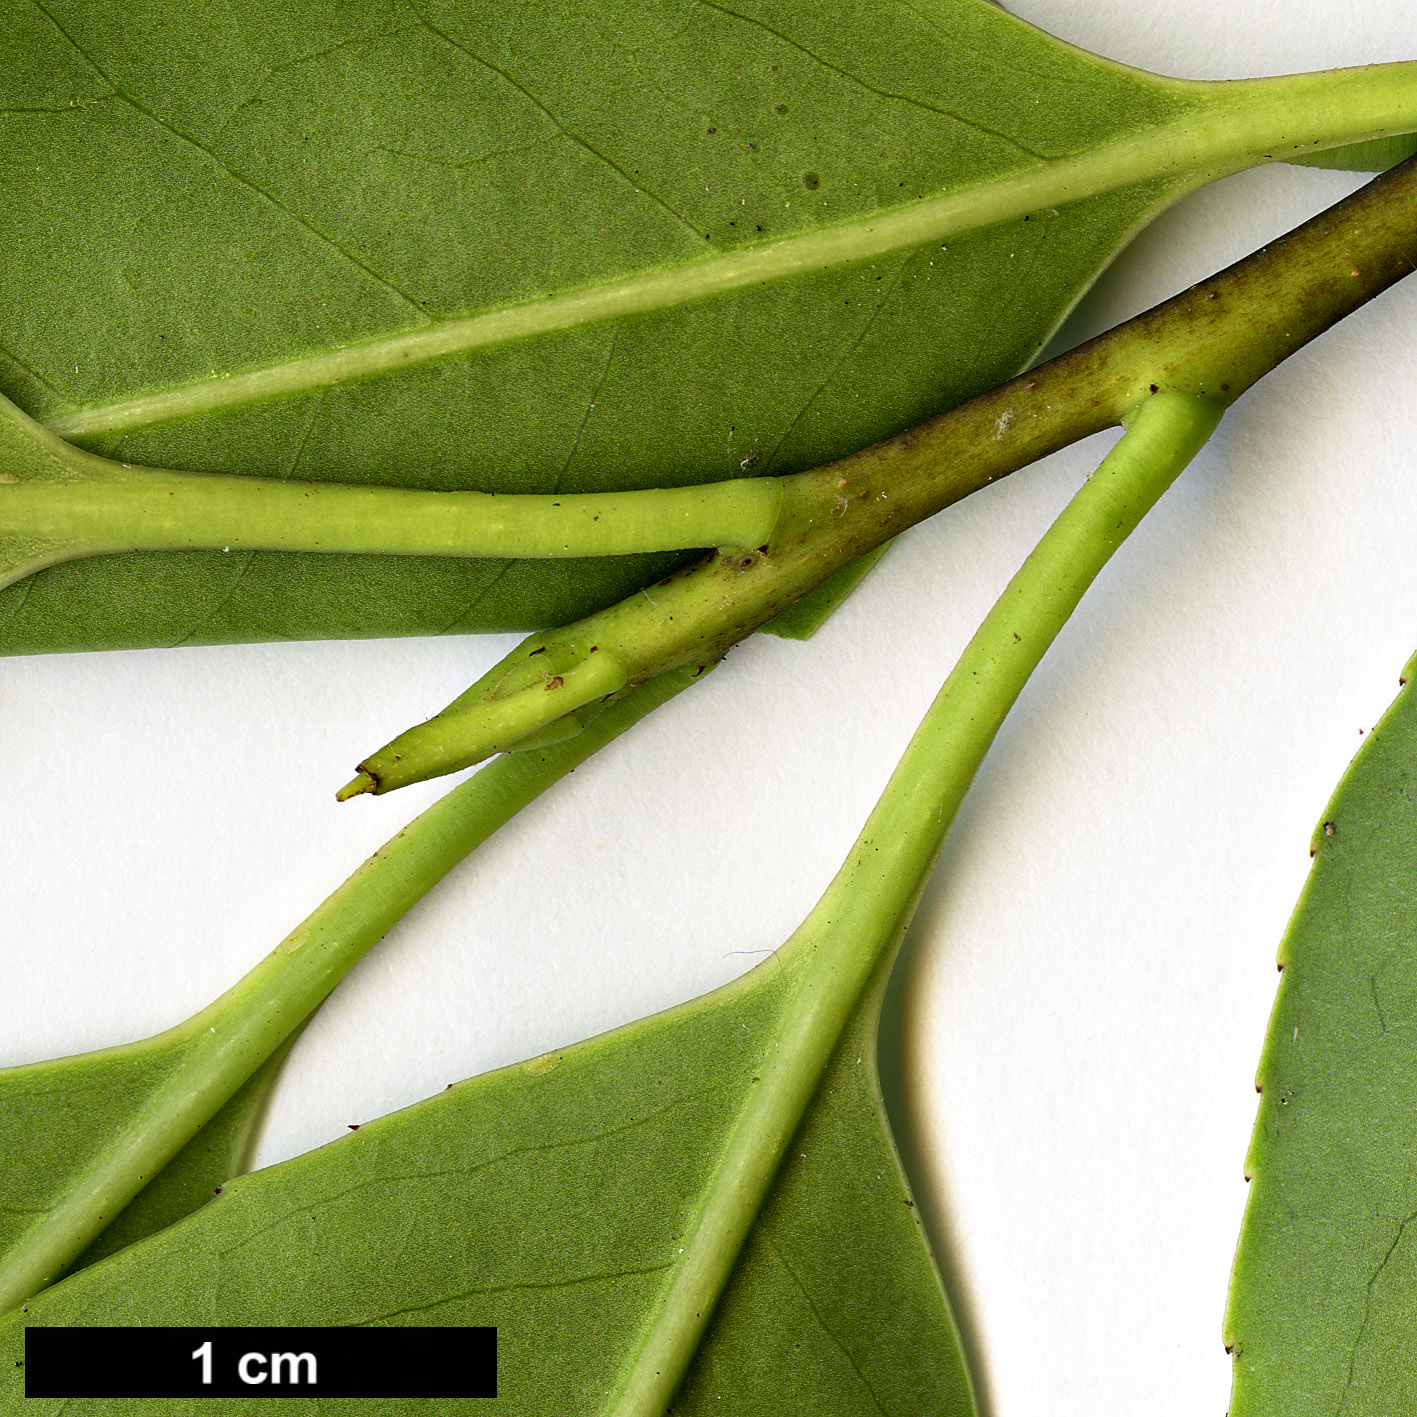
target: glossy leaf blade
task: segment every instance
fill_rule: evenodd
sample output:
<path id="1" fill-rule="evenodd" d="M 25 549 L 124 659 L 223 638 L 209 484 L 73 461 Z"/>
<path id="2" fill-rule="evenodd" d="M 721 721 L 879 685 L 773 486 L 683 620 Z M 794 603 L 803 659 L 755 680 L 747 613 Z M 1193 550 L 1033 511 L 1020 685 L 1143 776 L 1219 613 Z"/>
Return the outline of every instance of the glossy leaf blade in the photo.
<path id="1" fill-rule="evenodd" d="M 465 1083 L 316 1152 L 239 1180 L 190 1219 L 71 1278 L 32 1300 L 0 1326 L 0 1401 L 19 1396 L 24 1324 L 496 1324 L 502 1376 L 498 1410 L 528 1415 L 599 1413 L 635 1338 L 674 1269 L 685 1227 L 729 1131 L 748 1102 L 800 970 L 770 962 L 713 995 L 583 1044 Z M 693 1412 L 867 1414 L 973 1414 L 973 1405 L 952 1319 L 919 1228 L 881 1111 L 873 1051 L 880 989 L 873 988 L 844 1035 L 674 1407 Z M 71 1411 L 141 1412 L 141 1402 L 84 1400 Z M 332 1398 L 320 1410 L 346 1410 Z"/>
<path id="2" fill-rule="evenodd" d="M 1417 930 L 1417 699 L 1405 688 L 1352 763 L 1313 838 L 1315 864 L 1279 952 L 1283 973 L 1259 1071 L 1260 1109 L 1247 1164 L 1252 1183 L 1232 1284 L 1226 1331 L 1235 1366 L 1233 1417 L 1385 1417 L 1417 1407 L 1417 1229 L 1417 1184 L 1412 1119 L 1417 1086 Z"/>
<path id="3" fill-rule="evenodd" d="M 318 0 L 277 0 L 252 11 L 174 3 L 145 6 L 141 22 L 92 5 L 10 6 L 11 48 L 0 74 L 0 176 L 9 197 L 0 224 L 8 259 L 0 283 L 0 388 L 42 418 L 401 331 L 843 221 L 1070 152 L 1185 110 L 1175 89 L 1069 49 L 978 0 L 942 0 L 881 13 L 859 7 L 627 5 L 585 14 L 427 2 L 347 8 Z M 1028 360 L 1113 251 L 1168 195 L 1149 187 L 991 229 L 933 248 L 619 324 L 597 326 L 311 395 L 96 441 L 98 450 L 148 465 L 511 491 L 686 484 L 752 471 L 790 472 L 832 458 L 1011 375 Z M 508 628 L 560 622 L 634 589 L 670 564 L 663 557 L 542 567 L 186 553 L 54 569 L 0 597 L 0 647 L 17 651 L 85 646 Z M 1067 103 L 1034 103 L 1043 91 L 1070 95 Z"/>

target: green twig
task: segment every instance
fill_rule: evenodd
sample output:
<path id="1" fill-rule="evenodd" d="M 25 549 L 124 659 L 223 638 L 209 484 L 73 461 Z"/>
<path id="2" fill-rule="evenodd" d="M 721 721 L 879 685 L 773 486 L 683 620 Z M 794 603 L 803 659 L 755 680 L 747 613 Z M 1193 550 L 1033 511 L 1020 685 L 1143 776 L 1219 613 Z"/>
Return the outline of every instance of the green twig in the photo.
<path id="1" fill-rule="evenodd" d="M 1417 164 L 1404 164 L 1285 237 L 1169 302 L 1038 368 L 899 436 L 820 468 L 785 479 L 783 510 L 770 541 L 755 550 L 714 555 L 613 607 L 560 630 L 532 637 L 440 714 L 368 757 L 342 795 L 387 790 L 474 763 L 509 741 L 511 700 L 528 735 L 556 721 L 578 668 L 595 655 L 611 655 L 629 685 L 673 667 L 717 660 L 730 646 L 789 606 L 828 575 L 927 516 L 1028 463 L 1122 420 L 1149 391 L 1201 396 L 1226 406 L 1290 354 L 1413 269 L 1417 256 Z"/>

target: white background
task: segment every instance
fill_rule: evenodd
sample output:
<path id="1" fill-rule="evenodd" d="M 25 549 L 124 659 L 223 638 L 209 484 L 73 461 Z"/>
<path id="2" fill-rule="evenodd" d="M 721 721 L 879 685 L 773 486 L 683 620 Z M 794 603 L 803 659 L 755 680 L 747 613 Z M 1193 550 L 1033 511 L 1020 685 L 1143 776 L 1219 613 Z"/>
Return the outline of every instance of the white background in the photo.
<path id="1" fill-rule="evenodd" d="M 1341 772 L 1395 692 L 1400 668 L 1417 646 L 1415 287 L 1409 283 L 1329 334 L 1247 395 L 1188 474 L 1110 567 L 1027 690 L 967 804 L 906 948 L 885 1056 L 909 1165 L 952 1281 L 992 1417 L 1222 1414 L 1230 1379 L 1219 1336 L 1230 1260 L 1246 1193 L 1241 1167 L 1256 1103 L 1251 1082 L 1276 979 L 1273 953 L 1308 866 L 1308 839 Z M 411 916 L 340 988 L 302 1040 L 285 1076 L 260 1157 L 273 1162 L 471 1074 L 543 1051 L 704 991 L 743 969 L 790 932 L 835 870 L 933 691 L 993 596 L 1107 445 L 1102 439 L 1022 474 L 909 535 L 844 610 L 808 645 L 762 639 L 522 816 Z M 155 1032 L 203 1005 L 253 963 L 438 788 L 336 806 L 332 795 L 360 755 L 443 704 L 513 644 L 513 639 L 210 648 L 0 662 L 0 1064 L 85 1049 Z M 1227 77 L 1417 56 L 1411 0 L 1205 0 L 1120 7 L 1112 0 L 1013 0 L 1012 9 L 1066 38 L 1128 62 L 1191 77 Z M 1281 167 L 1232 179 L 1190 200 L 1146 233 L 1085 302 L 1070 328 L 1079 337 L 1124 318 L 1239 256 L 1358 185 L 1345 175 Z"/>

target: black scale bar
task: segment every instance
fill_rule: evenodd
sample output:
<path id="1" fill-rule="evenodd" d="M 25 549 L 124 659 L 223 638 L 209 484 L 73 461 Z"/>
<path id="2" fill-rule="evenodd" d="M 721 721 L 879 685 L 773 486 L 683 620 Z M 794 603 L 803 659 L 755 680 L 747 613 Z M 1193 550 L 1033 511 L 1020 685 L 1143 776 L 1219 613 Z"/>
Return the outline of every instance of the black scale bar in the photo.
<path id="1" fill-rule="evenodd" d="M 497 1391 L 497 1333 L 493 1327 L 248 1328 L 32 1327 L 25 1333 L 25 1393 L 28 1398 L 268 1398 L 331 1397 L 360 1398 L 494 1398 Z"/>

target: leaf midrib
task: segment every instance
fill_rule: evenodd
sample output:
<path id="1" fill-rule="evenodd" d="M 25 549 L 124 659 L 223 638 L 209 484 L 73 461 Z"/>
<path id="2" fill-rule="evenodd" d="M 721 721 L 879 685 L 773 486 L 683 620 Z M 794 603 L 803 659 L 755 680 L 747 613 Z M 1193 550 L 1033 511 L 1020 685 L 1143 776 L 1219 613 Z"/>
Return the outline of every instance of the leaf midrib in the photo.
<path id="1" fill-rule="evenodd" d="M 1217 177 L 1284 155 L 1417 129 L 1417 64 L 1394 64 L 1354 70 L 1227 83 L 1192 83 L 1153 77 L 1148 81 L 1175 103 L 1174 116 L 1068 157 L 812 230 L 350 344 L 113 401 L 88 405 L 44 420 L 59 436 L 79 441 L 355 383 L 442 360 L 553 334 L 690 306 L 719 296 L 864 265 L 996 224 L 1145 183 L 1156 184 L 1151 206 L 1158 207 Z"/>

